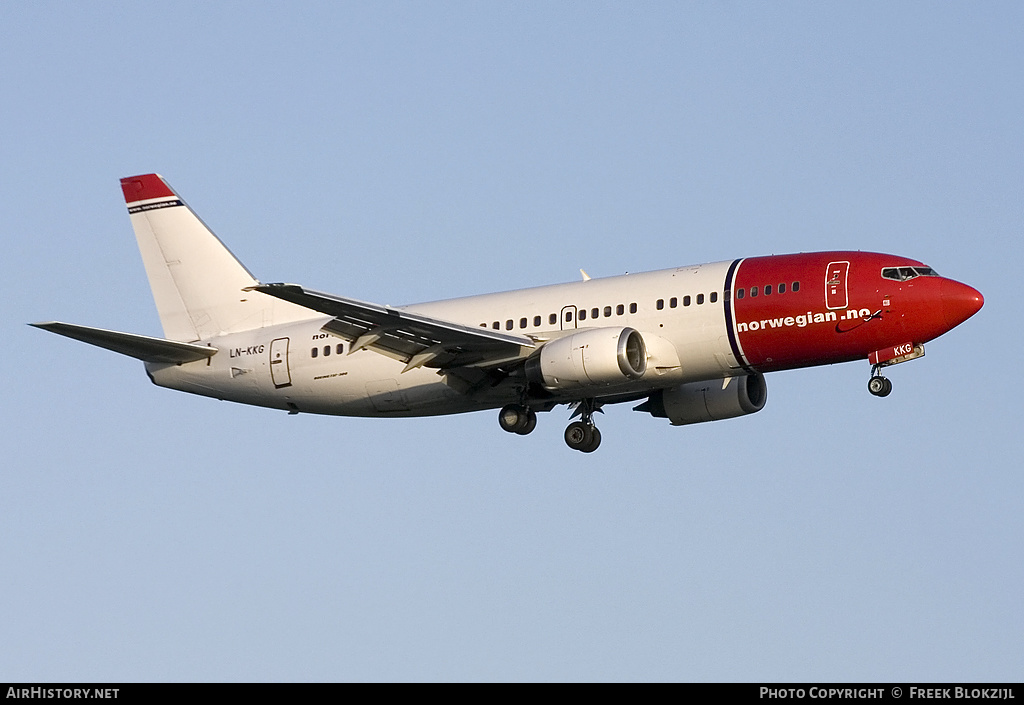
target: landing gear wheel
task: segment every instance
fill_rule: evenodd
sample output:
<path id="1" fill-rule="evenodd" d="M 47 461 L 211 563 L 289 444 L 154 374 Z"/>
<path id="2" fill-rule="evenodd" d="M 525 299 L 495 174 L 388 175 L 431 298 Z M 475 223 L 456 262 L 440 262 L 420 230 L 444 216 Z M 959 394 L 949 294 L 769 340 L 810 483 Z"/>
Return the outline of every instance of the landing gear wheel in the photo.
<path id="1" fill-rule="evenodd" d="M 585 452 L 592 442 L 594 426 L 586 423 L 577 421 L 569 424 L 566 429 L 564 435 L 565 441 L 570 448 Z"/>
<path id="2" fill-rule="evenodd" d="M 537 420 L 536 413 L 527 407 L 517 404 L 509 404 L 501 409 L 498 416 L 499 424 L 503 430 L 521 435 L 526 435 L 533 431 L 536 426 Z"/>
<path id="3" fill-rule="evenodd" d="M 527 415 L 526 424 L 515 432 L 520 435 L 527 435 L 535 429 L 537 424 L 537 417 L 536 412 L 528 408 L 526 409 Z"/>
<path id="4" fill-rule="evenodd" d="M 892 382 L 888 379 L 884 377 L 876 375 L 869 380 L 868 389 L 871 394 L 880 397 L 886 397 L 892 392 Z"/>
<path id="5" fill-rule="evenodd" d="M 595 451 L 601 443 L 601 436 L 599 430 L 591 424 L 578 421 L 569 424 L 565 432 L 564 437 L 567 444 L 572 449 L 587 453 Z"/>

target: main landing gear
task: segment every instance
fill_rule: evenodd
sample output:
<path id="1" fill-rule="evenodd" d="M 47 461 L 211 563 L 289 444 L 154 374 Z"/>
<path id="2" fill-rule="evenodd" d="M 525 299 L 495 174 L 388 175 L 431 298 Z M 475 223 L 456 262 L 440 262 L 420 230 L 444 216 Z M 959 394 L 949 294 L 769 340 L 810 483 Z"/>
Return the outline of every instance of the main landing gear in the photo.
<path id="1" fill-rule="evenodd" d="M 537 422 L 537 418 L 536 413 L 530 408 L 520 404 L 510 404 L 503 407 L 499 413 L 499 424 L 503 430 L 520 435 L 526 435 L 530 433 L 535 429 Z"/>
<path id="2" fill-rule="evenodd" d="M 594 452 L 599 446 L 601 441 L 601 435 L 599 430 L 594 424 L 581 421 L 577 421 L 569 424 L 565 431 L 564 436 L 567 445 L 571 448 L 586 453 Z"/>
<path id="3" fill-rule="evenodd" d="M 586 453 L 590 453 L 596 450 L 601 442 L 601 435 L 593 420 L 593 414 L 599 410 L 599 405 L 592 399 L 584 399 L 579 402 L 575 414 L 580 414 L 581 420 L 570 423 L 566 429 L 564 435 L 565 441 L 570 448 Z"/>
<path id="4" fill-rule="evenodd" d="M 572 449 L 587 453 L 595 451 L 601 443 L 601 435 L 593 420 L 593 414 L 599 410 L 599 405 L 593 399 L 585 399 L 578 403 L 574 416 L 579 414 L 580 420 L 569 424 L 565 431 L 564 437 L 567 444 Z M 535 429 L 537 422 L 536 412 L 523 404 L 508 404 L 499 411 L 498 420 L 502 430 L 520 435 L 527 435 Z"/>

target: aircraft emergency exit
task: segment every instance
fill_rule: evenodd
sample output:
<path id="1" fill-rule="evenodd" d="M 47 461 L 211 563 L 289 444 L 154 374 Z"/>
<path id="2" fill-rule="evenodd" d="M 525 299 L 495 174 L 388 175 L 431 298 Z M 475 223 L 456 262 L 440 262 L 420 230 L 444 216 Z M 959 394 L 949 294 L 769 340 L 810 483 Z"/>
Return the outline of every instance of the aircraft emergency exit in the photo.
<path id="1" fill-rule="evenodd" d="M 682 425 L 737 417 L 762 410 L 767 398 L 765 372 L 860 360 L 870 363 L 869 392 L 883 398 L 893 389 L 882 369 L 924 356 L 924 344 L 964 322 L 983 306 L 983 296 L 972 287 L 943 277 L 917 260 L 885 254 L 845 251 L 755 257 L 654 271 L 398 307 L 383 306 L 315 291 L 296 284 L 262 284 L 241 264 L 159 174 L 147 174 L 120 180 L 165 337 L 157 338 L 58 322 L 31 325 L 142 360 L 155 385 L 220 399 L 301 413 L 372 417 L 411 417 L 499 409 L 498 422 L 505 431 L 526 436 L 536 427 L 537 414 L 565 404 L 576 409 L 564 437 L 570 448 L 592 453 L 601 441 L 593 416 L 604 404 L 640 402 L 634 409 Z"/>

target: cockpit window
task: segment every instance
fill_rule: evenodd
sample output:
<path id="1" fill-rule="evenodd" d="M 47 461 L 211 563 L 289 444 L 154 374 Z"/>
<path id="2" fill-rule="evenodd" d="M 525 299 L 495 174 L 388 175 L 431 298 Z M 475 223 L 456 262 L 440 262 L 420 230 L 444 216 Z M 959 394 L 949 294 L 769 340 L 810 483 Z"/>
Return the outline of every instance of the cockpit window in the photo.
<path id="1" fill-rule="evenodd" d="M 899 281 L 904 281 L 915 278 L 919 276 L 939 276 L 937 272 L 930 267 L 922 266 L 905 266 L 903 267 L 888 267 L 882 269 L 882 277 L 888 279 Z"/>

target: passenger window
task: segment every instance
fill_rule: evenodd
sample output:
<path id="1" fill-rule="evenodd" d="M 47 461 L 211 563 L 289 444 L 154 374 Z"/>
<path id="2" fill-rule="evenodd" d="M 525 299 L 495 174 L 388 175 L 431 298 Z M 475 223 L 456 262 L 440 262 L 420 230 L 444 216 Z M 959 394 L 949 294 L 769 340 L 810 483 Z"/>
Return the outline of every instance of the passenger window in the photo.
<path id="1" fill-rule="evenodd" d="M 319 350 L 318 348 L 314 347 L 311 351 L 311 356 L 312 358 L 316 358 L 318 356 Z"/>
<path id="2" fill-rule="evenodd" d="M 772 285 L 765 285 L 764 288 L 764 295 L 767 296 L 772 294 Z"/>
<path id="3" fill-rule="evenodd" d="M 538 315 L 534 317 L 533 324 L 534 327 L 538 327 L 542 324 L 542 320 L 541 316 Z"/>
<path id="4" fill-rule="evenodd" d="M 492 328 L 496 330 L 499 330 L 500 328 L 500 324 L 498 321 L 494 321 L 492 324 Z"/>
<path id="5" fill-rule="evenodd" d="M 740 299 L 744 298 L 745 294 L 745 289 L 741 288 L 736 291 L 736 299 Z"/>
<path id="6" fill-rule="evenodd" d="M 661 311 L 664 307 L 664 301 L 663 299 L 659 299 L 656 303 L 656 308 Z"/>
<path id="7" fill-rule="evenodd" d="M 323 347 L 323 354 L 325 357 L 330 355 L 331 351 L 331 347 L 332 346 L 328 345 Z"/>
<path id="8" fill-rule="evenodd" d="M 676 308 L 677 306 L 677 299 L 676 297 L 672 297 L 669 302 L 670 308 Z"/>
<path id="9" fill-rule="evenodd" d="M 513 323 L 514 323 L 512 319 L 508 319 L 506 322 L 506 330 L 512 330 L 513 328 Z"/>
<path id="10" fill-rule="evenodd" d="M 624 313 L 624 305 L 619 303 L 616 307 L 616 315 L 623 315 Z"/>
<path id="11" fill-rule="evenodd" d="M 718 299 L 718 295 L 717 292 L 712 292 L 710 295 L 710 302 L 712 303 L 716 303 Z"/>
<path id="12" fill-rule="evenodd" d="M 591 311 L 591 318 L 596 320 L 599 316 L 599 309 L 594 307 Z"/>
<path id="13" fill-rule="evenodd" d="M 696 297 L 696 303 L 701 306 L 704 302 L 704 294 L 698 294 Z"/>
<path id="14" fill-rule="evenodd" d="M 683 297 L 683 303 L 684 307 L 687 307 L 691 305 L 692 301 L 691 296 L 687 295 Z"/>
<path id="15" fill-rule="evenodd" d="M 549 315 L 549 325 L 553 325 L 557 323 L 557 314 L 553 313 L 552 313 L 550 314 Z"/>
<path id="16" fill-rule="evenodd" d="M 344 348 L 342 343 L 340 343 L 336 345 L 336 353 L 339 355 L 343 354 L 343 352 Z"/>
<path id="17" fill-rule="evenodd" d="M 783 295 L 786 291 L 786 284 L 781 282 L 778 286 L 778 293 Z"/>
<path id="18" fill-rule="evenodd" d="M 520 319 L 519 326 L 521 328 L 526 328 L 527 326 L 527 318 L 524 317 Z"/>
<path id="19" fill-rule="evenodd" d="M 758 293 L 758 286 L 754 286 L 750 288 L 750 296 L 753 297 L 757 297 Z"/>
<path id="20" fill-rule="evenodd" d="M 573 319 L 573 315 L 572 310 L 567 310 L 565 313 L 565 321 L 570 323 Z"/>
<path id="21" fill-rule="evenodd" d="M 604 317 L 610 317 L 612 314 L 612 310 L 611 306 L 606 306 L 603 313 Z"/>
<path id="22" fill-rule="evenodd" d="M 800 283 L 801 282 L 797 281 L 792 283 L 791 291 L 795 293 L 799 291 L 800 289 Z"/>
<path id="23" fill-rule="evenodd" d="M 634 315 L 637 311 L 637 304 L 634 302 L 629 305 L 629 312 Z"/>
<path id="24" fill-rule="evenodd" d="M 586 320 L 587 316 L 587 310 L 585 309 L 580 309 L 578 313 L 578 320 Z"/>

